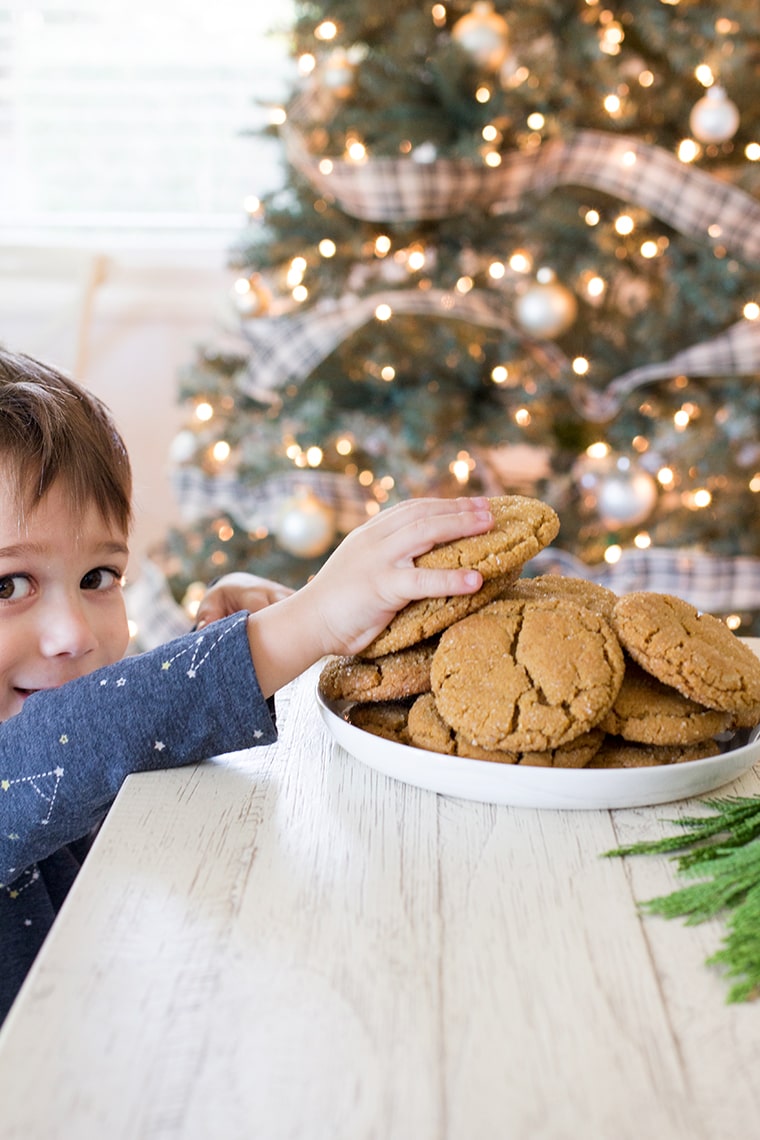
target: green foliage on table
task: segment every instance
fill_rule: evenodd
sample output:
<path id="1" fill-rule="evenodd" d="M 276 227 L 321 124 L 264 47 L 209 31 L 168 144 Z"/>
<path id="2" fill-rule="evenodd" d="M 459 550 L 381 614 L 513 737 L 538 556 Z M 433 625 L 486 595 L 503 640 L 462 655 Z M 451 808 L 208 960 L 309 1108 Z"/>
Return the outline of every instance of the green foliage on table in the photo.
<path id="1" fill-rule="evenodd" d="M 683 852 L 675 857 L 679 874 L 701 880 L 665 895 L 641 903 L 646 912 L 670 918 L 685 917 L 687 924 L 693 925 L 715 917 L 725 916 L 727 932 L 721 948 L 707 962 L 723 967 L 727 977 L 735 980 L 728 993 L 728 1002 L 742 1002 L 760 997 L 760 797 L 711 798 L 703 802 L 714 811 L 712 815 L 673 820 L 685 831 L 663 839 L 629 845 L 607 852 L 608 857 Z"/>

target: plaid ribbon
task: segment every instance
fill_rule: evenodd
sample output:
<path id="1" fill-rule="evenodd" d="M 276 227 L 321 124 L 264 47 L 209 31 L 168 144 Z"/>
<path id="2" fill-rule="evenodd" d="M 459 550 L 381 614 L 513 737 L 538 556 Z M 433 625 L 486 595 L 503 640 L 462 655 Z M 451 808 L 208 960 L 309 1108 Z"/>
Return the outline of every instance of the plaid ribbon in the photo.
<path id="1" fill-rule="evenodd" d="M 264 527 L 269 533 L 276 530 L 283 507 L 292 498 L 309 491 L 336 511 L 336 530 L 345 534 L 368 518 L 367 504 L 375 499 L 352 478 L 338 473 L 313 470 L 300 470 L 274 475 L 254 484 L 245 484 L 232 475 L 208 476 L 196 468 L 176 468 L 172 473 L 172 485 L 185 522 L 191 525 L 205 518 L 219 514 L 226 515 L 250 532 Z"/>
<path id="2" fill-rule="evenodd" d="M 480 326 L 500 328 L 513 334 L 550 377 L 565 380 L 576 404 L 587 418 L 600 422 L 614 416 L 630 393 L 645 383 L 684 374 L 696 376 L 729 375 L 754 375 L 760 372 L 760 321 L 740 321 L 716 337 L 683 350 L 666 361 L 639 367 L 616 378 L 601 392 L 579 383 L 566 357 L 553 342 L 537 342 L 515 329 L 505 296 L 476 289 L 463 296 L 441 290 L 386 290 L 360 298 L 353 296 L 321 302 L 296 314 L 245 322 L 244 335 L 251 345 L 250 362 L 238 382 L 242 392 L 266 400 L 272 390 L 302 381 L 351 334 L 374 317 L 378 305 L 387 304 L 393 312 L 464 320 Z"/>
<path id="3" fill-rule="evenodd" d="M 659 548 L 643 550 L 628 548 L 623 551 L 618 563 L 589 566 L 567 551 L 550 547 L 542 551 L 530 561 L 530 569 L 542 574 L 554 572 L 592 580 L 620 594 L 637 591 L 668 593 L 682 598 L 704 612 L 723 613 L 760 609 L 760 558 L 745 556 L 722 556 L 686 550 Z"/>
<path id="4" fill-rule="evenodd" d="M 319 193 L 337 202 L 345 213 L 369 221 L 410 221 L 450 217 L 469 207 L 491 209 L 494 213 L 511 212 L 525 208 L 527 198 L 545 195 L 559 186 L 574 185 L 596 189 L 645 208 L 681 233 L 705 240 L 709 226 L 721 227 L 716 242 L 749 264 L 760 261 L 760 205 L 751 195 L 677 159 L 674 155 L 636 138 L 592 130 L 580 130 L 569 137 L 550 140 L 531 153 L 515 152 L 503 155 L 500 166 L 492 168 L 471 160 L 442 158 L 428 163 L 414 161 L 414 157 L 376 157 L 358 163 L 336 158 L 325 160 L 310 153 L 297 123 L 315 111 L 316 95 L 309 93 L 296 100 L 281 134 L 288 159 Z"/>
<path id="5" fill-rule="evenodd" d="M 742 320 L 712 339 L 682 350 L 665 362 L 651 364 L 639 367 L 619 376 L 602 392 L 576 386 L 573 390 L 575 400 L 590 419 L 603 420 L 612 418 L 622 406 L 627 396 L 644 384 L 657 380 L 670 378 L 683 374 L 691 376 L 740 376 L 755 375 L 760 372 L 760 321 Z"/>
<path id="6" fill-rule="evenodd" d="M 324 301 L 296 314 L 245 322 L 243 333 L 253 348 L 245 376 L 238 382 L 243 391 L 254 397 L 292 383 L 300 382 L 350 335 L 373 318 L 379 305 L 388 305 L 393 313 L 412 314 L 463 320 L 480 326 L 500 328 L 516 333 L 505 297 L 476 290 L 464 295 L 438 290 L 405 289 L 383 291 L 361 297 L 349 295 L 337 300 Z M 530 341 L 522 334 L 517 334 L 550 375 L 560 375 L 567 363 L 566 358 L 551 344 L 545 345 Z"/>

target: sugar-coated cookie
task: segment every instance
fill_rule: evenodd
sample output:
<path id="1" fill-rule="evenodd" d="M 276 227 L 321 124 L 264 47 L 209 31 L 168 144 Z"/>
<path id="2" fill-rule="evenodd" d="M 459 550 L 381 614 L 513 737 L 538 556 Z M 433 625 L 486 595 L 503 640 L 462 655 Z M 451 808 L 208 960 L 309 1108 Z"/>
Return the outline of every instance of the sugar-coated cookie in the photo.
<path id="1" fill-rule="evenodd" d="M 671 686 L 663 683 L 628 658 L 622 684 L 612 708 L 600 724 L 607 732 L 633 742 L 662 745 L 685 744 L 710 738 L 732 727 L 732 714 L 708 708 L 690 699 Z"/>
<path id="2" fill-rule="evenodd" d="M 718 618 L 701 611 L 677 596 L 651 592 L 633 592 L 620 597 L 615 604 L 612 621 L 622 644 L 632 658 L 648 672 L 695 702 L 742 717 L 760 705 L 760 659 Z"/>
<path id="3" fill-rule="evenodd" d="M 441 636 L 431 667 L 431 683 L 438 710 L 446 722 L 480 748 L 520 752 L 537 752 L 557 748 L 596 726 L 611 708 L 624 677 L 624 658 L 619 642 L 609 623 L 587 608 L 565 600 L 550 598 L 532 601 L 498 600 L 446 630 Z"/>
<path id="4" fill-rule="evenodd" d="M 328 660 L 321 670 L 318 686 L 321 694 L 327 700 L 379 701 L 396 700 L 430 690 L 430 668 L 436 641 L 428 641 L 398 652 L 389 654 L 371 661 L 352 656 L 335 657 Z"/>
<path id="5" fill-rule="evenodd" d="M 518 599 L 532 600 L 543 597 L 563 598 L 585 606 L 609 620 L 617 598 L 614 591 L 596 582 L 576 577 L 557 574 L 545 574 L 530 578 L 520 578 L 505 592 L 505 596 Z"/>
<path id="6" fill-rule="evenodd" d="M 552 507 L 538 499 L 517 495 L 492 497 L 488 503 L 494 519 L 493 528 L 485 533 L 441 544 L 415 560 L 416 566 L 443 569 L 467 567 L 479 570 L 486 580 L 505 575 L 520 568 L 553 540 L 559 532 L 559 519 Z"/>
<path id="7" fill-rule="evenodd" d="M 353 704 L 346 714 L 348 722 L 374 735 L 402 744 L 410 744 L 407 726 L 410 704 L 408 700 L 386 701 Z"/>
<path id="8" fill-rule="evenodd" d="M 463 737 L 448 725 L 439 714 L 431 691 L 417 697 L 409 712 L 408 723 L 409 739 L 413 746 L 449 755 L 455 755 L 501 763 L 514 764 L 519 760 L 518 754 L 497 750 L 483 750 L 464 741 Z"/>
<path id="9" fill-rule="evenodd" d="M 480 589 L 473 594 L 421 599 L 410 603 L 396 614 L 389 624 L 361 653 L 360 657 L 372 659 L 401 650 L 438 634 L 462 618 L 476 611 L 497 598 L 511 585 L 518 571 L 511 573 L 484 582 Z"/>
<path id="10" fill-rule="evenodd" d="M 655 745 L 630 742 L 608 735 L 595 755 L 587 765 L 589 769 L 652 767 L 701 759 L 720 753 L 720 747 L 716 741 L 710 740 L 681 745 Z"/>

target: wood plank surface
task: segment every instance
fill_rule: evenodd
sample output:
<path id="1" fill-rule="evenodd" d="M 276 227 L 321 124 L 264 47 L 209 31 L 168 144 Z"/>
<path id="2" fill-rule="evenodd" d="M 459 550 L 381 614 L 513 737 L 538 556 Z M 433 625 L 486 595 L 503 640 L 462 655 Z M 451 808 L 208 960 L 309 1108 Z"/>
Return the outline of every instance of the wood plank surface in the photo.
<path id="1" fill-rule="evenodd" d="M 760 1122 L 758 1007 L 725 1005 L 726 981 L 703 961 L 720 943 L 721 922 L 693 928 L 640 914 L 635 902 L 672 889 L 674 870 L 665 857 L 600 858 L 613 845 L 673 833 L 672 818 L 695 809 L 694 803 L 615 812 L 535 811 L 449 799 L 388 779 L 355 760 L 332 742 L 315 709 L 313 670 L 282 696 L 279 743 L 186 769 L 127 780 L 26 987 L 0 1034 L 0 1135 L 3 1140 L 164 1140 L 408 1140 L 713 1140 L 750 1135 Z M 752 773 L 730 791 L 758 795 L 760 780 Z"/>

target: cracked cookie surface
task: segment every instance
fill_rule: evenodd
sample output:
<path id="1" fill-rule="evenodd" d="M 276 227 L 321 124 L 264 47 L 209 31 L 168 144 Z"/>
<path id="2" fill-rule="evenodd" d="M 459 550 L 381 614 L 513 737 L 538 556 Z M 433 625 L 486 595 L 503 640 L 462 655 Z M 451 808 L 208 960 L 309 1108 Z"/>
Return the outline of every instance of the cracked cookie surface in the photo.
<path id="1" fill-rule="evenodd" d="M 475 612 L 500 596 L 512 583 L 519 570 L 484 582 L 480 589 L 473 594 L 421 599 L 410 603 L 395 615 L 389 624 L 360 654 L 362 658 L 375 659 L 386 654 L 398 651 L 434 636 L 469 614 Z"/>
<path id="2" fill-rule="evenodd" d="M 612 621 L 622 644 L 632 658 L 645 670 L 691 699 L 710 708 L 729 712 L 740 718 L 760 706 L 760 660 L 720 619 L 702 612 L 677 596 L 640 591 L 621 596 L 615 604 Z"/>
<path id="3" fill-rule="evenodd" d="M 431 665 L 431 683 L 438 710 L 446 722 L 480 748 L 520 752 L 539 752 L 559 747 L 595 727 L 612 706 L 624 676 L 624 657 L 617 637 L 609 623 L 595 612 L 564 599 L 549 598 L 538 600 L 499 600 L 454 625 L 442 634 Z"/>
<path id="4" fill-rule="evenodd" d="M 600 725 L 605 731 L 629 741 L 657 745 L 685 744 L 705 740 L 731 728 L 733 721 L 732 713 L 708 708 L 685 696 L 681 692 L 657 679 L 628 658 L 621 687 L 612 708 Z"/>
<path id="5" fill-rule="evenodd" d="M 318 685 L 321 695 L 328 700 L 380 701 L 393 700 L 415 695 L 430 689 L 430 670 L 433 653 L 437 642 L 431 640 L 395 653 L 391 653 L 371 661 L 352 656 L 334 657 L 327 661 L 320 674 Z"/>
<path id="6" fill-rule="evenodd" d="M 552 507 L 538 499 L 516 495 L 490 497 L 489 505 L 494 521 L 492 529 L 485 533 L 442 544 L 414 560 L 418 567 L 448 569 L 464 567 L 477 569 L 486 580 L 509 573 L 521 567 L 554 539 L 559 531 L 559 519 Z"/>
<path id="7" fill-rule="evenodd" d="M 506 592 L 506 596 L 517 599 L 532 600 L 548 597 L 564 598 L 584 606 L 610 620 L 617 596 L 611 589 L 589 580 L 558 574 L 545 574 L 530 578 L 519 578 Z"/>

